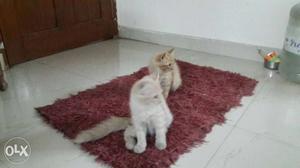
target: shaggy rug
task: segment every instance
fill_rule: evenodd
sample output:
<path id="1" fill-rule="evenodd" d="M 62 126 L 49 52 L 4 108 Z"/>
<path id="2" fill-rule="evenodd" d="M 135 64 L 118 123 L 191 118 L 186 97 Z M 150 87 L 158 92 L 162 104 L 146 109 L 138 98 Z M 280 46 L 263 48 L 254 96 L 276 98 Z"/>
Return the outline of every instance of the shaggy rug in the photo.
<path id="1" fill-rule="evenodd" d="M 207 133 L 209 133 L 215 124 L 220 124 L 225 122 L 224 114 L 234 107 L 239 106 L 242 96 L 251 96 L 258 81 L 239 75 L 235 73 L 227 72 L 208 67 L 203 67 L 191 64 L 186 62 L 178 61 L 179 66 L 182 74 L 183 84 L 181 88 L 175 92 L 171 93 L 167 101 L 170 108 L 174 116 L 174 121 L 172 124 L 167 136 L 167 149 L 162 151 L 157 150 L 154 145 L 154 139 L 149 136 L 147 150 L 141 154 L 136 154 L 126 150 L 123 138 L 123 131 L 113 133 L 101 139 L 94 141 L 81 144 L 82 149 L 98 158 L 96 159 L 116 168 L 167 168 L 177 160 L 181 154 L 188 152 L 194 146 L 202 143 Z M 148 73 L 147 68 L 142 69 L 130 75 L 119 77 L 106 84 L 100 85 L 95 88 L 84 91 L 70 97 L 71 98 L 57 100 L 54 104 L 43 107 L 37 108 L 38 112 L 46 122 L 64 134 L 68 138 L 73 139 L 80 131 L 91 128 L 96 124 L 107 119 L 111 116 L 128 116 L 129 112 L 128 101 L 130 89 L 134 82 Z"/>

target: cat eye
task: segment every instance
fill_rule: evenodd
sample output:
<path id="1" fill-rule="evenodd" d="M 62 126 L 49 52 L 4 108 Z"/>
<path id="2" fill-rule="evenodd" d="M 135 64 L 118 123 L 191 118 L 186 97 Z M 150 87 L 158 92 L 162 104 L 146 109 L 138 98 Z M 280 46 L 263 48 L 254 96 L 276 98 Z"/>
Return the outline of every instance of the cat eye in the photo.
<path id="1" fill-rule="evenodd" d="M 169 64 L 170 67 L 172 64 Z"/>
<path id="2" fill-rule="evenodd" d="M 157 99 L 158 99 L 158 95 L 157 95 L 152 98 Z"/>

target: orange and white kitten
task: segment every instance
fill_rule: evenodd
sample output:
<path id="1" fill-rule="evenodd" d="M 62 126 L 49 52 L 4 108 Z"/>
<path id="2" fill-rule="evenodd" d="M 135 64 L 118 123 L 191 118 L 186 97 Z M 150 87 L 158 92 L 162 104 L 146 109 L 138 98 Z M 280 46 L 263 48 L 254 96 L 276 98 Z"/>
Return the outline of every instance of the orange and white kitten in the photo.
<path id="1" fill-rule="evenodd" d="M 155 74 L 159 73 L 160 79 L 160 83 L 161 87 L 163 90 L 163 95 L 166 99 L 168 97 L 170 90 L 174 91 L 178 89 L 181 86 L 182 82 L 181 76 L 180 74 L 180 70 L 176 62 L 176 60 L 174 54 L 174 49 L 172 49 L 168 51 L 154 56 L 151 60 L 150 64 L 148 68 L 150 72 L 150 73 Z"/>

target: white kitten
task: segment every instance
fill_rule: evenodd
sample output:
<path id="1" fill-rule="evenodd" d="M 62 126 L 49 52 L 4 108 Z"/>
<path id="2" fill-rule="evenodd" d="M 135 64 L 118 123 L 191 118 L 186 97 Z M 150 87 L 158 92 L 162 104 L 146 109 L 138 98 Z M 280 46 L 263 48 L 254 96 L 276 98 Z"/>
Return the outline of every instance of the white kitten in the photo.
<path id="1" fill-rule="evenodd" d="M 134 84 L 131 90 L 130 98 L 130 102 L 131 118 L 132 125 L 127 127 L 124 133 L 124 138 L 126 142 L 126 149 L 132 150 L 136 153 L 141 153 L 145 151 L 147 144 L 146 138 L 147 134 L 154 135 L 155 133 L 156 141 L 155 143 L 157 148 L 161 150 L 165 149 L 167 145 L 166 140 L 166 134 L 169 127 L 173 119 L 173 117 L 170 111 L 162 94 L 162 90 L 160 86 L 159 77 L 155 80 L 152 76 L 145 76 Z"/>

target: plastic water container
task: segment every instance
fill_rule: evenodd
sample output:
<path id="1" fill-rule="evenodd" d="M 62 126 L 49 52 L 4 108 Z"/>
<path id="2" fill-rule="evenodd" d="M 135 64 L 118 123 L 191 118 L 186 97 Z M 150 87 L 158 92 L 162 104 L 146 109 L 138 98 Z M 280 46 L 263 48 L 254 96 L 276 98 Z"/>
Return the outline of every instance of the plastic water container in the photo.
<path id="1" fill-rule="evenodd" d="M 298 3 L 291 9 L 289 23 L 287 28 L 286 37 L 285 39 L 283 51 L 281 55 L 281 63 L 279 68 L 280 74 L 283 77 L 291 81 L 295 82 L 300 83 L 300 3 Z"/>

